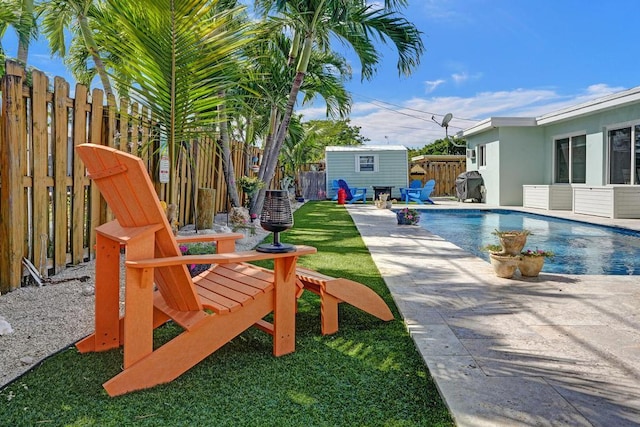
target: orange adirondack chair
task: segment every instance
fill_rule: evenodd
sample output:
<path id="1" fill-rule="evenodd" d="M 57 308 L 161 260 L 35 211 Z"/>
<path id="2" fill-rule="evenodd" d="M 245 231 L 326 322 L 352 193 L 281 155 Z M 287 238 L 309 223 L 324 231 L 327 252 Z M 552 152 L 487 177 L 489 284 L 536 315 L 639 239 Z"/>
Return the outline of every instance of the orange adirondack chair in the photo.
<path id="1" fill-rule="evenodd" d="M 218 253 L 213 255 L 182 256 L 175 238 L 142 161 L 134 156 L 109 147 L 84 143 L 76 148 L 89 173 L 117 219 L 97 228 L 95 332 L 76 344 L 80 352 L 101 351 L 124 346 L 124 370 L 103 384 L 109 395 L 114 396 L 172 381 L 246 329 L 255 325 L 273 335 L 273 354 L 278 356 L 293 352 L 295 348 L 296 277 L 295 273 L 297 256 L 315 253 L 315 248 L 297 245 L 296 252 L 272 254 L 253 251 L 233 252 L 238 234 L 209 235 L 202 238 L 188 238 L 181 241 L 202 241 L 208 238 L 217 241 Z M 152 345 L 153 330 L 170 319 L 185 329 L 181 334 L 155 350 Z M 121 245 L 125 245 L 125 310 L 122 319 L 119 313 L 119 266 Z M 213 264 L 209 269 L 192 279 L 186 264 Z M 261 259 L 274 259 L 274 271 L 253 266 L 244 262 Z M 272 311 L 274 315 L 273 325 L 261 320 Z"/>

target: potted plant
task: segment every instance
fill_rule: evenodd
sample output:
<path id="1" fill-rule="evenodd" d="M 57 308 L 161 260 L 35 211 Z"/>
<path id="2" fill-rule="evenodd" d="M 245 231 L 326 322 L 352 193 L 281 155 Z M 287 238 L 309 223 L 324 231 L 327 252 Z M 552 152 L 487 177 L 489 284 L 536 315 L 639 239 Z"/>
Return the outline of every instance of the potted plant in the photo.
<path id="1" fill-rule="evenodd" d="M 496 235 L 499 238 L 502 249 L 503 252 L 512 255 L 518 255 L 522 250 L 525 244 L 526 244 L 527 236 L 532 233 L 528 230 L 513 230 L 503 231 L 495 230 L 492 234 Z"/>
<path id="2" fill-rule="evenodd" d="M 406 207 L 396 212 L 397 220 L 398 225 L 415 225 L 419 222 L 420 218 L 420 211 Z"/>
<path id="3" fill-rule="evenodd" d="M 251 199 L 255 193 L 265 186 L 265 183 L 257 177 L 241 176 L 237 181 L 241 188 L 245 194 L 246 198 L 245 203 L 246 207 L 248 207 Z"/>
<path id="4" fill-rule="evenodd" d="M 554 252 L 541 250 L 536 248 L 536 250 L 529 249 L 521 252 L 521 258 L 518 267 L 522 276 L 527 277 L 537 277 L 543 267 L 545 258 L 554 256 Z"/>
<path id="5" fill-rule="evenodd" d="M 514 255 L 505 253 L 501 245 L 487 245 L 484 249 L 488 251 L 490 256 L 490 261 L 496 275 L 502 278 L 511 278 L 514 274 L 519 265 L 520 259 L 521 259 L 520 255 Z"/>

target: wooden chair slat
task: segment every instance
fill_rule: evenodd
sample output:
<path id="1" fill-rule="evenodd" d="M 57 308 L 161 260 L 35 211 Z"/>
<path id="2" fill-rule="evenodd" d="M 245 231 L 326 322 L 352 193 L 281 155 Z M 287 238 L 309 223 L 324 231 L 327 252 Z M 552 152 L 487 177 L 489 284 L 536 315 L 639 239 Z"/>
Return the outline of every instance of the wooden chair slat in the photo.
<path id="1" fill-rule="evenodd" d="M 196 284 L 199 294 L 202 288 L 203 289 L 220 294 L 237 302 L 241 303 L 249 298 L 253 300 L 255 296 L 265 292 L 256 289 L 256 288 L 228 280 L 217 280 L 215 275 L 209 274 L 197 279 Z"/>
<path id="2" fill-rule="evenodd" d="M 243 263 L 237 264 L 227 264 L 225 267 L 249 276 L 268 282 L 273 282 L 273 276 L 271 271 L 266 269 Z"/>
<path id="3" fill-rule="evenodd" d="M 242 285 L 248 286 L 254 289 L 253 294 L 273 289 L 273 278 L 269 281 L 264 280 L 247 273 L 247 268 L 240 270 L 225 268 L 228 266 L 218 265 L 215 269 L 217 279 L 223 280 L 223 278 L 229 279 L 229 280 Z M 225 281 L 226 284 L 229 281 Z"/>
<path id="4" fill-rule="evenodd" d="M 225 296 L 218 292 L 205 288 L 200 287 L 197 291 L 203 303 L 203 306 L 207 306 L 219 314 L 235 311 L 241 308 L 242 306 L 239 302 Z"/>

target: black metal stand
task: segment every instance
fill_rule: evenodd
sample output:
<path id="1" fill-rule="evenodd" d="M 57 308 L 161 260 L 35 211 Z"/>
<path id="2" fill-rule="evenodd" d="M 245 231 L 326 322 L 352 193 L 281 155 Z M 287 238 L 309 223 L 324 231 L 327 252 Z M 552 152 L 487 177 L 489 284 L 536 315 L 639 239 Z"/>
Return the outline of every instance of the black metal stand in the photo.
<path id="1" fill-rule="evenodd" d="M 273 243 L 269 244 L 261 244 L 256 247 L 256 251 L 260 252 L 271 253 L 283 253 L 292 252 L 296 251 L 296 247 L 290 244 L 282 243 L 279 240 L 279 232 L 273 232 Z"/>

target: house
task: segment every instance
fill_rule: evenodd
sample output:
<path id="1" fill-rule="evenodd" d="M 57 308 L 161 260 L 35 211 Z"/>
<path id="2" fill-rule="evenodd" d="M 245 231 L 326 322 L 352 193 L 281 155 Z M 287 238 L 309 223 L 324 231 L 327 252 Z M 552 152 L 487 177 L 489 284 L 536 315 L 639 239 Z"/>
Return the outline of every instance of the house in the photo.
<path id="1" fill-rule="evenodd" d="M 467 141 L 467 170 L 477 170 L 483 175 L 486 191 L 485 201 L 489 204 L 521 206 L 551 210 L 571 210 L 576 213 L 613 218 L 640 218 L 640 86 L 535 118 L 517 117 L 491 117 L 463 131 L 462 135 Z"/>
<path id="2" fill-rule="evenodd" d="M 374 195 L 373 187 L 391 187 L 391 197 L 400 199 L 400 187 L 408 187 L 408 151 L 406 147 L 395 145 L 381 146 L 362 145 L 358 146 L 326 146 L 325 151 L 327 197 L 332 198 L 337 191 L 331 189 L 333 180 L 344 179 L 350 187 L 367 187 L 367 197 L 372 200 Z"/>

